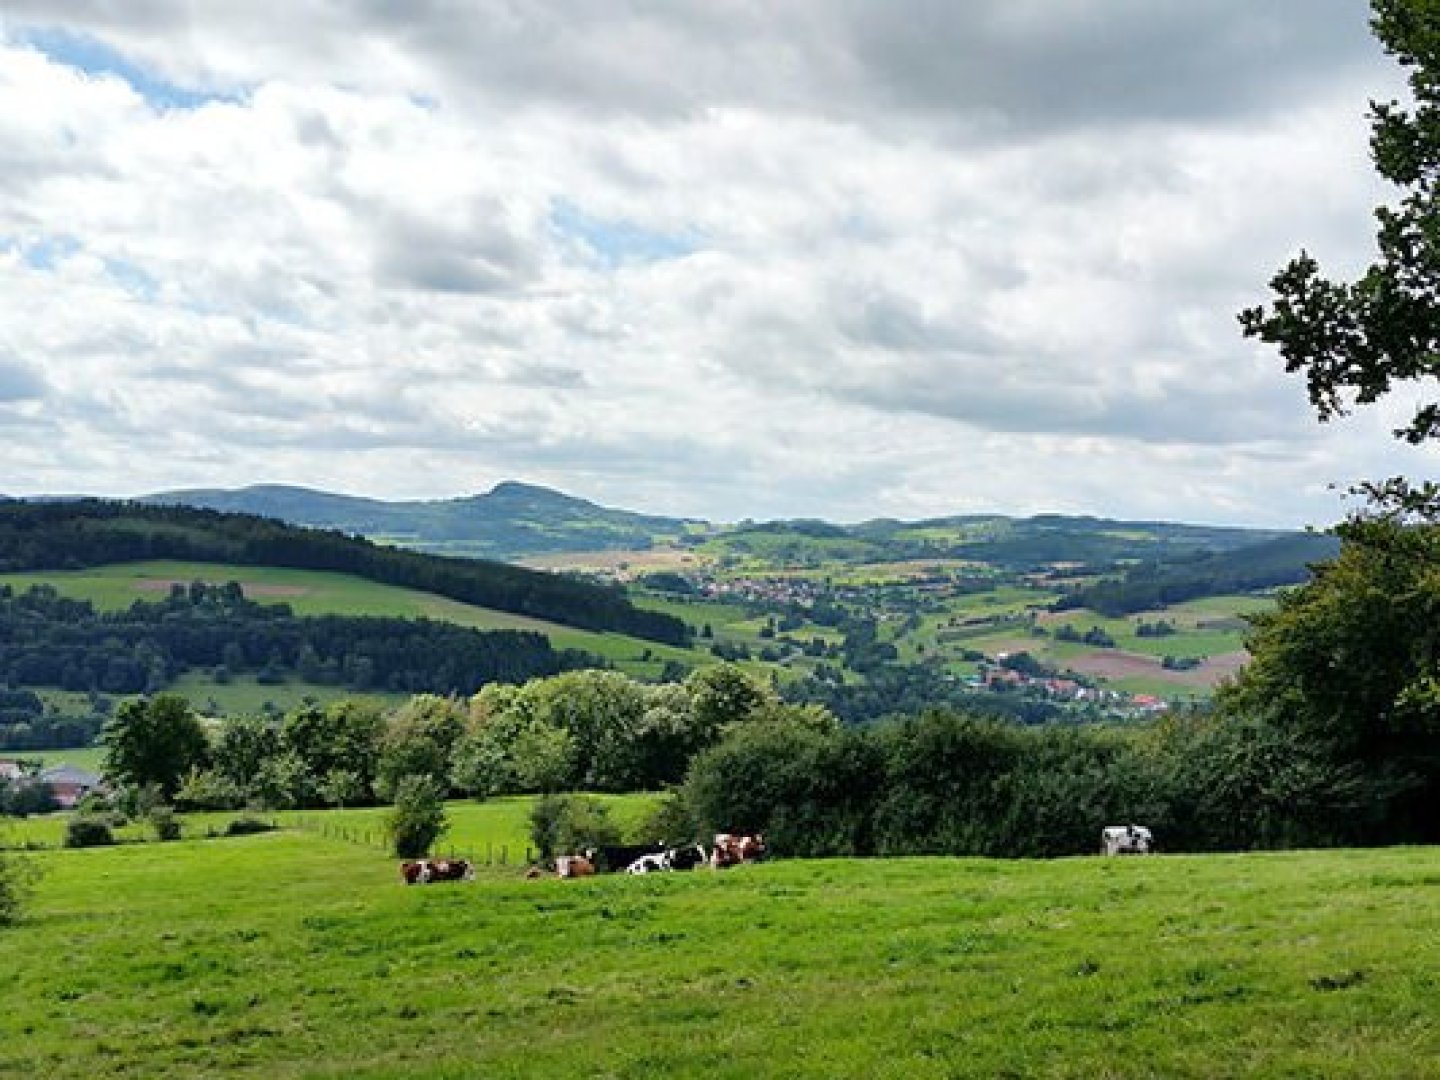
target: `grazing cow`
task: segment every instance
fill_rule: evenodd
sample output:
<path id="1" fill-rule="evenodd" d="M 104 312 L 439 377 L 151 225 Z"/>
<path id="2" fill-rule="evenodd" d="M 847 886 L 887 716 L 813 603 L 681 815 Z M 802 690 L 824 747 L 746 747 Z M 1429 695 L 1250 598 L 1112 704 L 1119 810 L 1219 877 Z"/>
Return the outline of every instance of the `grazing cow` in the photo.
<path id="1" fill-rule="evenodd" d="M 716 834 L 711 857 L 712 868 L 719 869 L 738 865 L 745 862 L 758 860 L 765 855 L 766 849 L 762 835 Z"/>
<path id="2" fill-rule="evenodd" d="M 555 857 L 556 871 L 558 876 L 562 878 L 574 878 L 592 876 L 596 873 L 596 868 L 592 858 L 582 855 L 564 855 Z"/>
<path id="3" fill-rule="evenodd" d="M 408 861 L 401 864 L 401 874 L 406 884 L 422 884 L 438 881 L 469 881 L 475 879 L 474 866 L 466 859 L 424 859 Z"/>
<path id="4" fill-rule="evenodd" d="M 1135 825 L 1105 827 L 1102 831 L 1101 842 L 1101 853 L 1108 856 L 1131 854 L 1145 855 L 1151 853 L 1153 845 L 1153 837 L 1148 827 Z"/>

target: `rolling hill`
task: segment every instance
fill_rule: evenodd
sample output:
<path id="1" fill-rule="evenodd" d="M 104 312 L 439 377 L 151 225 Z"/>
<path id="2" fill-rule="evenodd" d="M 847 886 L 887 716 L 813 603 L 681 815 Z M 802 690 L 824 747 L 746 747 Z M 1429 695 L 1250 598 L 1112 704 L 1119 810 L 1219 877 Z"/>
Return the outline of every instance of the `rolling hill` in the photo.
<path id="1" fill-rule="evenodd" d="M 509 559 L 535 553 L 648 548 L 659 538 L 675 538 L 696 523 L 678 518 L 651 516 L 608 508 L 540 486 L 505 481 L 483 494 L 440 500 L 390 502 L 290 486 L 262 485 L 233 490 L 205 489 L 171 491 L 145 496 L 135 501 L 153 505 L 178 505 L 274 518 L 293 524 L 337 530 L 433 553 Z"/>
<path id="2" fill-rule="evenodd" d="M 142 497 L 136 502 L 259 515 L 295 524 L 344 531 L 384 543 L 440 554 L 480 556 L 510 560 L 573 552 L 642 552 L 659 547 L 697 548 L 714 557 L 796 565 L 858 564 L 909 559 L 973 559 L 1018 572 L 1063 561 L 1097 566 L 1135 560 L 1167 561 L 1203 553 L 1225 553 L 1297 534 L 1282 530 L 1156 522 L 1132 522 L 1085 516 L 1046 514 L 1023 518 L 995 514 L 954 516 L 912 521 L 877 519 L 850 525 L 803 519 L 721 524 L 686 518 L 648 515 L 607 507 L 537 485 L 508 481 L 483 494 L 440 500 L 391 502 L 281 485 L 169 491 Z"/>
<path id="3" fill-rule="evenodd" d="M 619 590 L 497 562 L 442 557 L 380 545 L 338 532 L 298 527 L 267 518 L 184 507 L 84 500 L 63 502 L 0 502 L 0 571 L 64 570 L 154 559 L 171 559 L 340 572 L 385 584 L 417 589 L 466 603 L 594 631 L 613 631 L 674 645 L 688 644 L 690 629 L 672 616 L 636 608 Z"/>

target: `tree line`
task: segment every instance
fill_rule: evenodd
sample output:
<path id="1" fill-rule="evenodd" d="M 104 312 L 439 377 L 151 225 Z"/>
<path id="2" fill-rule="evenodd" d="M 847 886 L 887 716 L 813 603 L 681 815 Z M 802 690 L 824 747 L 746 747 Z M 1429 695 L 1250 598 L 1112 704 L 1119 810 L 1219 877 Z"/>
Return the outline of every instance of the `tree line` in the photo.
<path id="1" fill-rule="evenodd" d="M 67 502 L 0 501 L 0 572 L 76 569 L 119 562 L 165 559 L 284 567 L 351 574 L 377 582 L 424 591 L 468 603 L 592 630 L 611 631 L 680 646 L 689 643 L 690 629 L 674 616 L 635 608 L 619 588 L 484 560 L 442 557 L 379 545 L 335 531 L 296 527 L 262 517 L 188 508 L 86 499 Z"/>
<path id="2" fill-rule="evenodd" d="M 612 671 L 577 671 L 515 684 L 489 684 L 472 696 L 421 694 L 388 713 L 373 703 L 352 700 L 300 707 L 281 717 L 245 717 L 212 727 L 198 717 L 181 696 L 166 694 L 124 702 L 102 730 L 106 774 L 127 790 L 153 789 L 161 799 L 189 808 L 286 808 L 390 802 L 404 780 L 418 778 L 445 795 L 483 797 L 504 793 L 655 790 L 680 782 L 695 754 L 719 741 L 734 723 L 759 721 L 836 724 L 821 708 L 783 703 L 770 689 L 732 666 L 717 666 L 692 673 L 682 684 L 646 684 Z"/>

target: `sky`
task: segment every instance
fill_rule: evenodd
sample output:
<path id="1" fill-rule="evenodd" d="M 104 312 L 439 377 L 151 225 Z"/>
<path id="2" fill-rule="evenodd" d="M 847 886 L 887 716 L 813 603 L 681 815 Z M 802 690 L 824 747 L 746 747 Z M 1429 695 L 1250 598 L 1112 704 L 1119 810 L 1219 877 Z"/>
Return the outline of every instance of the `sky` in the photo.
<path id="1" fill-rule="evenodd" d="M 1241 337 L 1235 313 L 1266 298 L 1269 277 L 1303 246 L 1332 274 L 1352 276 L 1373 256 L 1373 207 L 1392 198 L 1368 163 L 1366 104 L 1404 90 L 1357 0 L 721 0 L 663 3 L 646 0 L 316 0 L 236 4 L 174 0 L 7 0 L 0 14 L 0 492 L 131 495 L 177 488 L 286 483 L 390 499 L 470 495 L 515 478 L 622 508 L 719 520 L 1053 513 L 1276 526 L 1329 525 L 1348 509 L 1334 487 L 1390 475 L 1435 476 L 1436 456 L 1390 438 L 1414 402 L 1404 391 L 1343 421 L 1321 425 L 1274 352 Z"/>

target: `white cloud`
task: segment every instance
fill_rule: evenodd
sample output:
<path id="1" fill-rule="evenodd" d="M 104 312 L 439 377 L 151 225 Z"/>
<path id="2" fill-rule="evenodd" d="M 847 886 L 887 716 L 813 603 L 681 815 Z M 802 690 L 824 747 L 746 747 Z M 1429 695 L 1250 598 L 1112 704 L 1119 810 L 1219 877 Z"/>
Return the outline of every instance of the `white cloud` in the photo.
<path id="1" fill-rule="evenodd" d="M 1350 3 L 1180 5 L 1065 3 L 728 3 L 659 9 L 584 2 L 482 6 L 460 17 L 448 5 L 294 4 L 281 25 L 252 6 L 217 7 L 201 20 L 177 0 L 72 4 L 63 24 L 49 6 L 19 0 L 0 34 L 0 429 L 26 433 L 0 453 L 0 490 L 135 493 L 167 487 L 285 481 L 393 497 L 456 495 L 514 476 L 624 506 L 721 518 L 1063 510 L 1137 516 L 1282 523 L 1322 520 L 1339 512 L 1325 486 L 1363 461 L 1374 472 L 1413 471 L 1417 457 L 1391 448 L 1382 415 L 1321 428 L 1276 359 L 1240 340 L 1233 313 L 1260 298 L 1272 269 L 1303 243 L 1348 271 L 1364 261 L 1376 189 L 1365 157 L 1364 101 L 1393 83 Z"/>

